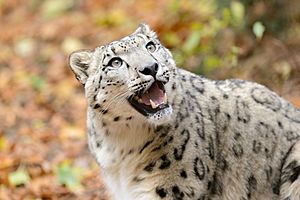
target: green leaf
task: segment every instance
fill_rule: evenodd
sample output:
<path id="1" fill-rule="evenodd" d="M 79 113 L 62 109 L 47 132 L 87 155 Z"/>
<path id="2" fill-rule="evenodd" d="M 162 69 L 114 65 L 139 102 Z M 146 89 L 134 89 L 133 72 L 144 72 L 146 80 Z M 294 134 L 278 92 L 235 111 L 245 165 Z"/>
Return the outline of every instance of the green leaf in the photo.
<path id="1" fill-rule="evenodd" d="M 69 9 L 73 7 L 75 3 L 74 4 L 74 0 L 45 0 L 43 4 L 41 9 L 41 13 L 43 17 L 47 19 L 51 19 L 53 18 L 61 15 Z"/>
<path id="2" fill-rule="evenodd" d="M 31 76 L 30 79 L 30 84 L 33 89 L 37 91 L 42 91 L 45 86 L 45 81 L 42 77 L 35 75 L 33 76 Z"/>
<path id="3" fill-rule="evenodd" d="M 207 73 L 212 72 L 210 71 L 214 70 L 220 66 L 220 62 L 221 62 L 219 58 L 216 56 L 212 55 L 208 55 L 207 58 L 206 56 L 203 62 L 204 67 L 204 71 Z"/>
<path id="4" fill-rule="evenodd" d="M 252 29 L 253 32 L 258 40 L 260 40 L 262 37 L 265 31 L 265 26 L 261 23 L 263 22 L 258 21 L 254 23 Z"/>
<path id="5" fill-rule="evenodd" d="M 232 1 L 230 5 L 231 12 L 234 20 L 235 25 L 238 25 L 242 23 L 244 19 L 245 11 L 244 5 L 241 3 L 237 1 Z"/>
<path id="6" fill-rule="evenodd" d="M 194 49 L 198 46 L 201 38 L 201 31 L 199 30 L 194 30 L 189 36 L 183 45 L 183 47 L 182 48 L 184 52 L 188 53 L 192 53 Z"/>
<path id="7" fill-rule="evenodd" d="M 8 177 L 8 178 L 10 185 L 16 186 L 24 184 L 26 184 L 30 181 L 30 177 L 29 177 L 28 173 L 24 167 L 21 167 L 19 168 L 15 171 L 10 173 Z"/>
<path id="8" fill-rule="evenodd" d="M 181 44 L 179 43 L 181 42 L 179 37 L 178 37 L 176 33 L 171 32 L 167 32 L 165 33 L 164 33 L 162 37 L 163 37 L 164 42 L 168 45 L 174 47 Z"/>
<path id="9" fill-rule="evenodd" d="M 74 192 L 75 192 L 82 189 L 83 187 L 80 182 L 82 177 L 82 173 L 83 173 L 82 169 L 77 167 L 72 167 L 69 160 L 65 160 L 56 168 L 55 173 L 57 177 L 60 184 L 66 185 L 67 188 Z"/>

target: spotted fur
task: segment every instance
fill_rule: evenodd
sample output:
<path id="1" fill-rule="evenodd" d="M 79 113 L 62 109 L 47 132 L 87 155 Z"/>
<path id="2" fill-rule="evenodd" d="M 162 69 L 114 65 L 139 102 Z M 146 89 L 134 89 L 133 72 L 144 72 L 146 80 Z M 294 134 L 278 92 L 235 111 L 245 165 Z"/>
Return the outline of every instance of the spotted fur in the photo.
<path id="1" fill-rule="evenodd" d="M 97 47 L 94 51 L 77 51 L 70 56 L 70 65 L 77 78 L 84 86 L 88 105 L 87 120 L 89 149 L 101 168 L 102 176 L 114 200 L 185 200 L 260 200 L 264 199 L 281 200 L 300 200 L 300 111 L 265 87 L 255 83 L 239 80 L 212 81 L 176 67 L 171 54 L 159 41 L 155 33 L 143 23 L 133 34 L 104 46 Z M 164 83 L 170 108 L 148 116 L 143 116 L 128 103 L 128 98 L 153 84 L 154 78 L 141 72 L 154 63 L 159 66 L 155 79 Z M 156 45 L 155 52 L 149 52 L 145 47 L 150 41 Z M 117 57 L 122 63 L 116 62 L 117 67 L 110 62 Z"/>

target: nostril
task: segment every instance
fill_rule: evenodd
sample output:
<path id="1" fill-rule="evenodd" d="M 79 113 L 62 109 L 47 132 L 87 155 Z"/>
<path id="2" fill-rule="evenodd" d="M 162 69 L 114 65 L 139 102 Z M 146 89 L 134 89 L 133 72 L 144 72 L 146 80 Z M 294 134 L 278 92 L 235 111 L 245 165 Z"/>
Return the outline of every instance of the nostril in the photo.
<path id="1" fill-rule="evenodd" d="M 151 75 L 152 73 L 150 68 L 147 67 L 145 68 L 141 71 L 140 72 L 145 75 Z"/>
<path id="2" fill-rule="evenodd" d="M 150 75 L 154 77 L 154 79 L 158 70 L 158 66 L 159 67 L 157 63 L 154 63 L 153 65 L 145 67 L 144 69 L 140 71 L 142 74 L 146 75 Z"/>
<path id="3" fill-rule="evenodd" d="M 154 67 L 155 72 L 159 71 L 158 70 L 158 64 L 156 63 L 155 62 Z"/>

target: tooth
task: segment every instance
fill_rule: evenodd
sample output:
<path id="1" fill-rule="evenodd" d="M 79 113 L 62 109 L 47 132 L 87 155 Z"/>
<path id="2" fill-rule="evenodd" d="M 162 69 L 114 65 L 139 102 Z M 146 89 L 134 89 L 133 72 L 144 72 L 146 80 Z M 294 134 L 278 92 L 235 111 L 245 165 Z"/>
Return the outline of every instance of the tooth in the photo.
<path id="1" fill-rule="evenodd" d="M 150 103 L 152 108 L 154 109 L 158 107 L 157 106 L 150 98 Z"/>
<path id="2" fill-rule="evenodd" d="M 138 96 L 134 96 L 134 99 L 137 100 L 139 99 Z"/>
<path id="3" fill-rule="evenodd" d="M 164 97 L 164 103 L 167 103 L 167 94 L 165 92 Z"/>
<path id="4" fill-rule="evenodd" d="M 140 98 L 138 98 L 138 103 L 141 103 L 139 104 L 143 103 L 142 99 Z"/>

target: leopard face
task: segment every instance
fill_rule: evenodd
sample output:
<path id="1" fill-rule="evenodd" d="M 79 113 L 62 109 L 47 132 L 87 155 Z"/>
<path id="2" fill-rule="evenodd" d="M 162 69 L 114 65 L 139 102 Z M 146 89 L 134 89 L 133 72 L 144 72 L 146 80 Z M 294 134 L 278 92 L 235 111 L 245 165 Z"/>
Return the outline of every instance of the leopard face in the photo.
<path id="1" fill-rule="evenodd" d="M 84 86 L 88 104 L 92 108 L 104 114 L 109 113 L 113 116 L 117 116 L 119 112 L 128 116 L 137 115 L 137 117 L 159 124 L 163 122 L 169 118 L 172 112 L 172 107 L 168 103 L 168 95 L 164 87 L 169 83 L 175 70 L 175 63 L 170 52 L 159 42 L 155 33 L 146 24 L 141 24 L 134 33 L 120 40 L 112 42 L 107 45 L 98 47 L 92 51 L 83 50 L 72 53 L 69 60 L 70 66 L 76 77 Z"/>

